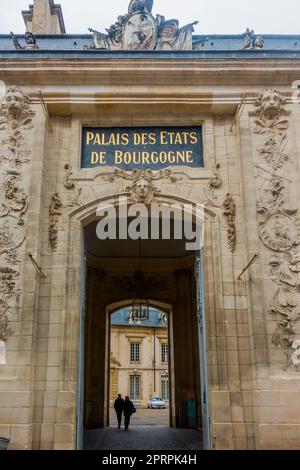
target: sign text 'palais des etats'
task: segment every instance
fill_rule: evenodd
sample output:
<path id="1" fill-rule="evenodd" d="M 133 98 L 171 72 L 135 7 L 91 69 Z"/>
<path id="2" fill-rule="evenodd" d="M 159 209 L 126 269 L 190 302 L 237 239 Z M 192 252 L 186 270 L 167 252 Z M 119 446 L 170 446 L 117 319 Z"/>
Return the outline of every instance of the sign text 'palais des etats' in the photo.
<path id="1" fill-rule="evenodd" d="M 185 166 L 197 168 L 203 167 L 203 150 L 202 127 L 199 126 L 195 127 L 173 127 L 163 128 L 159 127 L 145 128 L 110 128 L 84 127 L 82 135 L 82 145 L 81 168 L 91 168 L 97 166 L 112 166 L 127 170 L 141 169 L 145 168 L 154 169 L 160 169 L 172 166 Z"/>

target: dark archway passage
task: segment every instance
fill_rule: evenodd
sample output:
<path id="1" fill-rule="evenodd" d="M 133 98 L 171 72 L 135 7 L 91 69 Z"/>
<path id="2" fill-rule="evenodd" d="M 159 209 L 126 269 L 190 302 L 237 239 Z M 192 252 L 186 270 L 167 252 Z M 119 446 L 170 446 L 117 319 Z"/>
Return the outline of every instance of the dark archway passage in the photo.
<path id="1" fill-rule="evenodd" d="M 196 433 L 195 441 L 201 449 L 201 395 L 196 287 L 194 270 L 195 253 L 185 251 L 185 240 L 143 240 L 140 245 L 142 249 L 142 258 L 139 251 L 139 242 L 130 240 L 115 240 L 99 241 L 96 236 L 96 226 L 94 222 L 85 228 L 87 262 L 85 341 L 84 382 L 84 448 L 96 448 L 103 445 L 109 435 L 114 436 L 111 441 L 111 446 L 119 445 L 117 437 L 112 434 L 113 430 L 106 427 L 109 423 L 109 360 L 110 348 L 109 321 L 111 313 L 135 298 L 135 286 L 137 271 L 142 272 L 144 287 L 144 297 L 150 300 L 152 305 L 166 310 L 170 317 L 169 338 L 171 355 L 170 364 L 170 373 L 172 377 L 170 391 L 170 425 L 171 429 L 166 429 L 165 437 L 158 440 L 161 449 L 169 448 L 167 443 L 172 441 L 171 436 L 179 436 L 177 429 L 187 429 Z M 151 429 L 145 427 L 140 435 L 140 446 L 145 446 L 147 433 L 151 433 Z"/>

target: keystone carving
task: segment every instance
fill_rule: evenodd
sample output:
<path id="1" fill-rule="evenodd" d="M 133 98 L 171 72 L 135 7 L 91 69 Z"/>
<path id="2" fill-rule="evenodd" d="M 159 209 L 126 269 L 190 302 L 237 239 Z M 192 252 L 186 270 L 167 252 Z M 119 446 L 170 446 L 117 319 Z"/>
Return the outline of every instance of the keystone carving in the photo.
<path id="1" fill-rule="evenodd" d="M 177 178 L 173 177 L 170 169 L 156 171 L 148 170 L 137 170 L 129 171 L 116 169 L 112 175 L 102 177 L 106 181 L 113 182 L 117 178 L 121 178 L 131 182 L 131 184 L 124 189 L 128 194 L 131 202 L 149 204 L 155 201 L 155 195 L 160 192 L 159 188 L 155 186 L 154 181 L 165 179 L 169 179 L 173 182 L 177 182 Z"/>

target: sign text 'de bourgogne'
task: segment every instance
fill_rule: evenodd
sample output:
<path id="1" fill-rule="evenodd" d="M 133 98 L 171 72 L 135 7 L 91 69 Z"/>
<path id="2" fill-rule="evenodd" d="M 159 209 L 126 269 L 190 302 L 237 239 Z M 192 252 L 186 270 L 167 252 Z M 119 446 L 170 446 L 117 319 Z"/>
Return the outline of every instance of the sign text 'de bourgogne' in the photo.
<path id="1" fill-rule="evenodd" d="M 203 167 L 203 152 L 202 129 L 201 125 L 196 127 L 173 127 L 163 128 L 159 127 L 147 128 L 110 128 L 84 127 L 82 135 L 82 147 L 81 168 L 91 168 L 97 166 L 112 166 L 127 170 L 141 169 L 145 168 L 156 169 L 166 168 L 172 166 L 185 166 L 199 168 Z"/>

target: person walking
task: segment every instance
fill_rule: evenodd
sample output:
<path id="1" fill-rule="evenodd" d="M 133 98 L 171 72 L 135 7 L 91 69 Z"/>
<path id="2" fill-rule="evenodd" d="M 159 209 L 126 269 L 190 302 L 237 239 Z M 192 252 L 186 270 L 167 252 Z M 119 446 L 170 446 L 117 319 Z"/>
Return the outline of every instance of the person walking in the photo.
<path id="1" fill-rule="evenodd" d="M 118 394 L 118 398 L 115 400 L 114 404 L 114 408 L 116 412 L 118 424 L 118 428 L 120 429 L 121 428 L 122 416 L 124 409 L 124 403 L 125 405 L 124 399 L 123 399 L 121 394 Z"/>
<path id="2" fill-rule="evenodd" d="M 128 395 L 125 397 L 124 408 L 124 412 L 125 426 L 125 430 L 128 430 L 129 426 L 130 420 L 131 415 L 136 412 L 136 410 L 133 404 Z"/>

